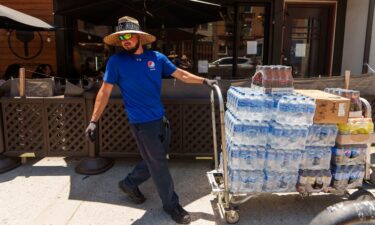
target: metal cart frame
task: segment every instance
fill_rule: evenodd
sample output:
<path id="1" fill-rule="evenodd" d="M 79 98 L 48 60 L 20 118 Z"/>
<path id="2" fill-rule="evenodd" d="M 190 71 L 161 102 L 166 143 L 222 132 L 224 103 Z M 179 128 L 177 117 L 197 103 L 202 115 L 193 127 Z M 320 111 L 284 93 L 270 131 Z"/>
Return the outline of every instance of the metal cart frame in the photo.
<path id="1" fill-rule="evenodd" d="M 237 223 L 240 218 L 239 209 L 238 205 L 244 203 L 250 199 L 259 195 L 260 194 L 232 193 L 229 191 L 228 176 L 228 157 L 226 147 L 226 140 L 224 118 L 224 100 L 219 86 L 215 84 L 212 89 L 210 97 L 212 116 L 212 123 L 214 155 L 214 163 L 215 169 L 206 173 L 212 189 L 212 194 L 216 196 L 221 217 L 225 217 L 226 222 L 232 224 Z M 369 144 L 366 155 L 365 174 L 364 181 L 366 181 L 362 187 L 350 195 L 349 192 L 344 193 L 351 199 L 359 199 L 359 198 L 375 200 L 375 195 L 372 191 L 368 190 L 370 183 L 368 182 L 370 178 L 370 148 L 371 144 Z M 216 123 L 215 100 L 215 91 L 218 98 L 220 119 L 221 140 L 222 160 L 222 169 L 219 168 L 219 162 L 217 141 L 216 128 Z M 370 118 L 372 117 L 371 106 L 369 102 L 364 98 L 360 98 L 366 110 L 365 112 L 365 116 Z"/>

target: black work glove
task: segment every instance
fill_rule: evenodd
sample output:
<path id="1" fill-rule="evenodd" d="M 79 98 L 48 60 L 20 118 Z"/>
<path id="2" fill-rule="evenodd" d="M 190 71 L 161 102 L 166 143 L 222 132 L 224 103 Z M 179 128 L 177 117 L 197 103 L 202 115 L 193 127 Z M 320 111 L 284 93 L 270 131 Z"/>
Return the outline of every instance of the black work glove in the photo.
<path id="1" fill-rule="evenodd" d="M 86 136 L 86 137 L 89 141 L 94 142 L 96 137 L 97 123 L 93 121 L 91 121 L 88 126 L 85 132 Z"/>
<path id="2" fill-rule="evenodd" d="M 203 83 L 207 85 L 212 88 L 213 88 L 214 83 L 215 84 L 218 85 L 218 81 L 216 80 L 204 79 Z"/>

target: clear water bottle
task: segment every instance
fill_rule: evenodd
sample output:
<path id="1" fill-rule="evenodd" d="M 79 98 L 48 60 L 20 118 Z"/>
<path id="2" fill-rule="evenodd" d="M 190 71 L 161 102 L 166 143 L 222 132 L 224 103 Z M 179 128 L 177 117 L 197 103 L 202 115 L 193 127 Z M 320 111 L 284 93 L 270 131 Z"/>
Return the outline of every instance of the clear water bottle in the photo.
<path id="1" fill-rule="evenodd" d="M 239 170 L 233 170 L 229 169 L 228 172 L 229 187 L 230 191 L 234 193 L 238 193 L 240 189 L 240 177 Z"/>
<path id="2" fill-rule="evenodd" d="M 296 106 L 294 119 L 296 122 L 296 124 L 303 125 L 307 125 L 307 109 L 306 98 L 304 97 L 297 97 L 296 100 Z"/>
<path id="3" fill-rule="evenodd" d="M 229 150 L 228 155 L 228 164 L 229 168 L 234 169 L 232 170 L 240 169 L 241 167 L 241 155 L 240 146 L 236 144 L 235 144 L 227 146 L 229 147 L 228 150 Z"/>
<path id="4" fill-rule="evenodd" d="M 227 109 L 232 110 L 233 108 L 233 100 L 235 92 L 236 92 L 234 87 L 231 86 L 228 90 L 227 93 L 227 101 L 226 103 Z"/>
<path id="5" fill-rule="evenodd" d="M 265 168 L 266 161 L 267 159 L 266 152 L 266 148 L 262 146 L 258 146 L 256 147 L 257 149 L 257 159 L 256 168 L 259 170 Z"/>
<path id="6" fill-rule="evenodd" d="M 277 192 L 284 192 L 288 191 L 289 184 L 292 182 L 292 178 L 290 174 L 286 172 L 287 173 L 279 173 L 279 177 L 278 182 Z"/>
<path id="7" fill-rule="evenodd" d="M 308 125 L 312 125 L 313 124 L 313 120 L 315 113 L 316 106 L 315 104 L 315 100 L 311 98 L 307 98 L 307 112 L 306 116 L 307 118 L 306 120 Z"/>
<path id="8" fill-rule="evenodd" d="M 302 154 L 300 150 L 292 150 L 294 151 L 290 151 L 291 155 L 291 160 L 289 166 L 289 171 L 297 171 L 299 170 L 302 159 Z"/>
<path id="9" fill-rule="evenodd" d="M 277 153 L 275 149 L 268 148 L 266 151 L 266 156 L 265 169 L 268 170 L 277 170 L 277 165 L 278 167 L 277 160 Z"/>
<path id="10" fill-rule="evenodd" d="M 275 121 L 281 124 L 287 124 L 289 119 L 287 118 L 290 116 L 289 113 L 289 100 L 285 95 L 283 98 L 282 96 L 278 102 L 277 112 L 275 116 Z"/>
<path id="11" fill-rule="evenodd" d="M 274 101 L 271 95 L 265 95 L 264 98 L 264 107 L 263 120 L 269 122 L 272 118 L 274 114 Z"/>
<path id="12" fill-rule="evenodd" d="M 280 149 L 281 147 L 280 139 L 281 141 L 283 136 L 283 131 L 281 125 L 277 123 L 274 121 L 273 120 L 270 124 L 269 144 L 273 149 Z"/>
<path id="13" fill-rule="evenodd" d="M 332 152 L 330 147 L 326 147 L 322 148 L 322 156 L 323 154 L 322 158 L 323 158 L 321 167 L 319 168 L 322 170 L 323 170 L 327 169 L 327 171 L 330 167 L 332 155 Z"/>
<path id="14" fill-rule="evenodd" d="M 277 192 L 279 184 L 279 176 L 277 172 L 273 171 L 265 170 L 264 173 L 265 175 L 263 189 L 264 192 Z"/>
<path id="15" fill-rule="evenodd" d="M 299 168 L 302 169 L 306 169 L 307 167 L 307 151 L 304 149 L 302 149 L 300 150 L 301 154 L 301 160 L 299 164 Z"/>
<path id="16" fill-rule="evenodd" d="M 253 170 L 260 169 L 256 166 L 258 166 L 258 158 L 257 151 L 254 147 L 250 146 L 246 149 L 247 150 L 241 151 L 241 169 L 246 170 Z"/>
<path id="17" fill-rule="evenodd" d="M 264 175 L 263 171 L 259 170 L 254 170 L 256 171 L 251 171 L 248 181 L 251 183 L 250 193 L 251 192 L 257 193 L 262 192 L 263 182 L 264 184 Z"/>
<path id="18" fill-rule="evenodd" d="M 262 119 L 263 107 L 264 105 L 262 101 L 261 96 L 257 94 L 249 94 L 248 97 L 247 116 L 246 118 L 249 120 L 260 120 Z"/>
<path id="19" fill-rule="evenodd" d="M 308 147 L 310 148 L 306 148 L 307 156 L 306 163 L 306 167 L 303 169 L 319 169 L 319 166 L 321 162 L 321 155 L 316 148 L 312 147 Z"/>

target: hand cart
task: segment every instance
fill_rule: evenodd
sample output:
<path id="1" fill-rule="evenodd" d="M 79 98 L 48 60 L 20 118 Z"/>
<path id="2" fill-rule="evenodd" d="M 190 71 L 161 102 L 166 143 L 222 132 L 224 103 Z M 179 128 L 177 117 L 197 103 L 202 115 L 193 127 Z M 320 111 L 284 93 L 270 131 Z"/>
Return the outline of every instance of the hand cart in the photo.
<path id="1" fill-rule="evenodd" d="M 215 84 L 212 89 L 210 97 L 211 102 L 212 120 L 214 155 L 214 163 L 215 169 L 206 173 L 212 189 L 212 194 L 216 196 L 217 201 L 221 216 L 225 218 L 226 222 L 230 224 L 234 224 L 238 222 L 240 218 L 239 209 L 239 205 L 254 197 L 259 196 L 257 193 L 231 193 L 229 189 L 228 176 L 228 157 L 226 147 L 226 140 L 224 118 L 224 100 L 219 86 Z M 331 188 L 329 193 L 340 195 L 345 195 L 352 200 L 356 199 L 365 200 L 375 200 L 375 189 L 370 191 L 371 186 L 370 179 L 370 148 L 371 144 L 369 144 L 366 155 L 365 174 L 363 187 L 358 188 L 358 190 L 351 194 L 347 191 L 343 192 L 335 192 Z M 219 168 L 219 161 L 216 131 L 215 110 L 215 101 L 214 92 L 216 92 L 219 104 L 220 121 L 222 160 L 222 168 Z M 371 106 L 367 100 L 363 98 L 360 99 L 365 107 L 365 116 L 371 119 Z"/>

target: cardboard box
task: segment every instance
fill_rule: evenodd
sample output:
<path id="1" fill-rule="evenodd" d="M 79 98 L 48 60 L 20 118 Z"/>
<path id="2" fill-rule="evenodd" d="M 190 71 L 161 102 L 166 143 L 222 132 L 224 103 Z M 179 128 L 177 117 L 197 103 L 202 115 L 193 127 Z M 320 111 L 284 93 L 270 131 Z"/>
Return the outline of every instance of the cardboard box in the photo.
<path id="1" fill-rule="evenodd" d="M 315 99 L 316 108 L 314 118 L 314 123 L 318 124 L 325 123 L 333 124 L 342 123 L 347 123 L 350 107 L 350 99 L 328 93 L 318 90 L 295 90 L 296 92 L 301 94 Z"/>
<path id="2" fill-rule="evenodd" d="M 354 134 L 342 135 L 338 134 L 336 138 L 336 143 L 341 145 L 345 145 L 362 144 L 375 143 L 375 134 L 373 133 L 369 134 L 358 134 L 352 135 Z"/>

